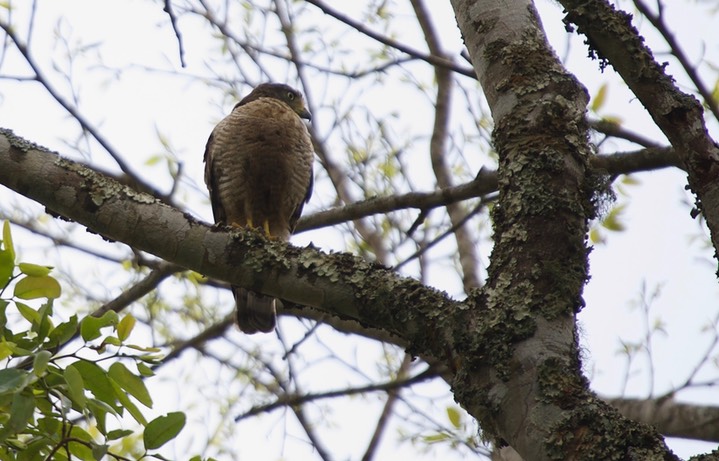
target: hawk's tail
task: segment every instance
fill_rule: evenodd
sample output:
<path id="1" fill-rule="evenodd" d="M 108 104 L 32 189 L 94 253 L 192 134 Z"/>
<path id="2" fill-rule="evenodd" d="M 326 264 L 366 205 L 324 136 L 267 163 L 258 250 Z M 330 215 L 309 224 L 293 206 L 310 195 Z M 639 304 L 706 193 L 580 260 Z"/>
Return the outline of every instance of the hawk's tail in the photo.
<path id="1" fill-rule="evenodd" d="M 233 285 L 232 289 L 236 303 L 236 321 L 241 331 L 247 334 L 253 334 L 259 332 L 270 332 L 274 330 L 276 322 L 276 299 L 271 297 L 262 295 Z"/>

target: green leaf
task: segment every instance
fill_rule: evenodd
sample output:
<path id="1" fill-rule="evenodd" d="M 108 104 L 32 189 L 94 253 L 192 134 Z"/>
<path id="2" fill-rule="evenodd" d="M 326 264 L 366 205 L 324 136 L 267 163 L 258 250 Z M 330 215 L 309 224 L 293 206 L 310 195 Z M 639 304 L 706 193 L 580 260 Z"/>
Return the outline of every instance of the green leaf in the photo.
<path id="1" fill-rule="evenodd" d="M 441 442 L 447 440 L 451 438 L 447 433 L 437 433 L 435 434 L 423 437 L 424 441 L 431 444 Z"/>
<path id="2" fill-rule="evenodd" d="M 625 230 L 625 225 L 621 221 L 621 216 L 625 208 L 624 204 L 614 207 L 602 221 L 602 226 L 607 229 L 613 231 L 619 232 Z"/>
<path id="3" fill-rule="evenodd" d="M 590 110 L 594 112 L 598 112 L 603 106 L 606 100 L 608 89 L 608 85 L 605 83 L 600 86 L 600 87 L 596 95 L 592 99 L 590 106 Z"/>
<path id="4" fill-rule="evenodd" d="M 82 376 L 76 367 L 66 367 L 63 373 L 64 378 L 68 386 L 69 397 L 77 404 L 80 409 L 84 409 L 86 407 L 87 399 L 84 392 L 84 382 Z"/>
<path id="5" fill-rule="evenodd" d="M 9 421 L 6 426 L 15 432 L 21 432 L 26 428 L 33 415 L 35 407 L 35 400 L 32 396 L 28 396 L 21 393 L 18 393 L 14 396 L 10 411 L 11 416 Z"/>
<path id="6" fill-rule="evenodd" d="M 0 395 L 14 393 L 18 392 L 26 387 L 30 381 L 30 377 L 28 371 L 11 368 L 0 370 Z"/>
<path id="7" fill-rule="evenodd" d="M 133 418 L 139 423 L 146 427 L 147 424 L 147 420 L 139 409 L 130 399 L 127 395 L 118 384 L 113 381 L 110 381 L 115 394 L 121 405 L 124 409 L 128 411 Z"/>
<path id="8" fill-rule="evenodd" d="M 105 455 L 106 455 L 109 448 L 109 446 L 105 444 L 93 444 L 92 451 L 93 461 L 98 460 L 105 459 Z"/>
<path id="9" fill-rule="evenodd" d="M 3 337 L 1 340 L 0 338 L 0 360 L 3 360 L 12 355 L 13 353 L 14 348 L 15 344 L 5 341 Z"/>
<path id="10" fill-rule="evenodd" d="M 118 324 L 117 329 L 117 333 L 118 337 L 122 342 L 128 338 L 136 323 L 136 319 L 130 314 L 126 314 L 123 318 Z"/>
<path id="11" fill-rule="evenodd" d="M 15 302 L 16 307 L 21 315 L 28 321 L 33 324 L 39 324 L 41 319 L 40 315 L 36 310 L 25 304 L 19 302 Z"/>
<path id="12" fill-rule="evenodd" d="M 50 299 L 57 298 L 61 295 L 61 288 L 57 280 L 50 276 L 42 276 L 38 277 L 34 276 L 25 276 L 18 281 L 14 289 L 14 296 L 23 299 L 50 298 Z"/>
<path id="13" fill-rule="evenodd" d="M 28 263 L 19 263 L 18 266 L 19 269 L 22 273 L 30 276 L 41 277 L 47 276 L 51 271 L 54 268 L 50 266 L 44 266 Z"/>
<path id="14" fill-rule="evenodd" d="M 108 311 L 100 317 L 90 316 L 85 317 L 80 323 L 80 330 L 82 338 L 86 341 L 90 341 L 99 337 L 100 335 L 100 329 L 113 325 L 116 325 L 118 320 L 118 316 L 116 312 L 112 311 Z"/>
<path id="15" fill-rule="evenodd" d="M 96 398 L 104 402 L 114 408 L 117 401 L 116 395 L 112 386 L 112 383 L 103 369 L 94 363 L 84 360 L 78 360 L 67 368 L 73 367 L 79 372 L 82 377 L 85 389 L 89 390 Z"/>
<path id="16" fill-rule="evenodd" d="M 51 345 L 56 346 L 62 346 L 74 336 L 77 331 L 78 325 L 78 320 L 77 315 L 72 315 L 69 320 L 58 325 L 50 332 L 48 336 Z"/>
<path id="17" fill-rule="evenodd" d="M 143 433 L 143 441 L 146 450 L 156 449 L 160 447 L 177 436 L 185 425 L 186 419 L 185 414 L 181 412 L 172 412 L 164 416 L 157 417 L 148 424 Z"/>
<path id="18" fill-rule="evenodd" d="M 137 362 L 136 364 L 138 371 L 142 377 L 150 377 L 155 375 L 153 370 L 142 362 Z"/>
<path id="19" fill-rule="evenodd" d="M 47 416 L 42 418 L 38 419 L 37 424 L 39 429 L 46 435 L 54 435 L 59 434 L 62 427 L 62 422 L 57 418 L 51 416 Z"/>
<path id="20" fill-rule="evenodd" d="M 105 338 L 104 337 L 101 347 L 105 347 L 107 345 L 121 346 L 122 342 L 117 338 L 110 336 L 109 336 Z"/>
<path id="21" fill-rule="evenodd" d="M 3 235 L 2 237 L 4 250 L 8 253 L 12 262 L 14 262 L 16 254 L 15 251 L 11 234 L 10 225 L 9 220 L 5 220 L 3 224 Z"/>
<path id="22" fill-rule="evenodd" d="M 446 410 L 448 418 L 450 422 L 455 429 L 460 429 L 462 425 L 462 417 L 460 411 L 456 407 L 452 406 L 448 406 Z"/>
<path id="23" fill-rule="evenodd" d="M 133 434 L 133 431 L 129 430 L 121 430 L 117 429 L 119 430 L 113 430 L 108 432 L 106 436 L 107 440 L 115 440 L 123 438 Z"/>
<path id="24" fill-rule="evenodd" d="M 83 461 L 95 461 L 98 459 L 93 456 L 93 451 L 91 447 L 95 445 L 93 438 L 89 433 L 79 426 L 73 425 L 70 433 L 70 437 L 82 441 L 86 443 L 74 442 L 69 442 L 67 445 L 71 454 Z"/>
<path id="25" fill-rule="evenodd" d="M 14 266 L 14 260 L 10 252 L 3 250 L 0 253 L 0 289 L 4 288 L 8 283 L 13 274 Z"/>
<path id="26" fill-rule="evenodd" d="M 107 413 L 117 414 L 116 410 L 102 401 L 95 399 L 91 398 L 87 400 L 87 408 L 92 416 L 94 417 L 98 430 L 103 434 L 107 433 L 106 426 L 106 417 Z"/>
<path id="27" fill-rule="evenodd" d="M 52 356 L 51 352 L 47 350 L 40 350 L 35 356 L 33 362 L 33 372 L 36 376 L 40 377 L 44 375 L 48 365 L 49 361 Z"/>
<path id="28" fill-rule="evenodd" d="M 151 408 L 153 403 L 150 395 L 142 379 L 126 368 L 125 365 L 119 362 L 115 362 L 110 367 L 108 373 L 109 377 L 113 380 L 124 390 L 135 398 L 146 407 Z"/>

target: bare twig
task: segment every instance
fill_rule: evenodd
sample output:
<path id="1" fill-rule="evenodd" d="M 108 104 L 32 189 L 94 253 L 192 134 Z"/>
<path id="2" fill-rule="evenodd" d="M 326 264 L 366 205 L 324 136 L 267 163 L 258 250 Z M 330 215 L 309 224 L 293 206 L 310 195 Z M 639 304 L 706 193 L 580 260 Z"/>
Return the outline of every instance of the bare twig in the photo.
<path id="1" fill-rule="evenodd" d="M 439 56 L 431 55 L 426 54 L 402 44 L 390 38 L 375 32 L 366 27 L 360 22 L 353 19 L 332 8 L 325 3 L 319 0 L 307 0 L 305 1 L 317 7 L 324 13 L 351 27 L 361 33 L 383 44 L 396 49 L 406 54 L 427 62 L 436 66 L 441 66 L 463 75 L 476 79 L 476 75 L 473 69 L 459 66 L 450 60 Z"/>
<path id="2" fill-rule="evenodd" d="M 453 76 L 447 68 L 434 65 L 437 86 L 437 92 L 435 104 L 435 119 L 430 144 L 430 153 L 432 168 L 439 188 L 446 189 L 453 185 L 452 177 L 447 162 L 447 140 L 449 136 L 449 121 L 451 112 L 452 94 L 454 83 Z M 466 214 L 460 203 L 452 203 L 447 205 L 447 212 L 453 227 L 462 275 L 463 286 L 466 293 L 482 284 L 478 270 L 477 263 L 479 259 L 476 252 L 477 247 L 468 228 L 457 223 L 468 222 L 462 217 Z M 444 56 L 440 41 L 430 16 L 422 0 L 410 0 L 431 54 L 435 56 Z"/>
<path id="3" fill-rule="evenodd" d="M 401 388 L 394 388 L 387 391 L 387 398 L 374 432 L 366 450 L 361 461 L 370 461 L 373 459 L 381 439 L 398 398 Z M 412 363 L 412 357 L 406 353 L 396 374 L 398 379 L 404 379 Z"/>
<path id="4" fill-rule="evenodd" d="M 294 407 L 315 400 L 332 398 L 382 391 L 387 391 L 409 386 L 432 378 L 436 376 L 436 372 L 431 367 L 424 371 L 410 378 L 392 380 L 384 383 L 372 384 L 365 386 L 318 393 L 300 394 L 288 394 L 279 397 L 276 401 L 269 404 L 254 407 L 235 418 L 236 422 L 247 418 L 253 416 L 287 406 Z"/>
<path id="5" fill-rule="evenodd" d="M 667 43 L 671 50 L 671 54 L 675 56 L 701 96 L 704 102 L 717 120 L 719 120 L 719 106 L 710 89 L 704 83 L 701 79 L 695 66 L 690 63 L 688 58 L 676 39 L 673 33 L 670 32 L 665 20 L 664 11 L 659 1 L 659 10 L 658 14 L 653 14 L 645 3 L 641 0 L 634 0 L 634 3 L 638 10 L 645 16 L 661 35 Z"/>
<path id="6" fill-rule="evenodd" d="M 187 66 L 184 59 L 184 49 L 183 42 L 181 34 L 177 25 L 177 19 L 174 13 L 172 8 L 172 4 L 171 0 L 164 0 L 164 7 L 163 11 L 167 13 L 169 17 L 172 28 L 176 36 L 178 42 L 179 56 L 181 65 L 183 68 Z"/>

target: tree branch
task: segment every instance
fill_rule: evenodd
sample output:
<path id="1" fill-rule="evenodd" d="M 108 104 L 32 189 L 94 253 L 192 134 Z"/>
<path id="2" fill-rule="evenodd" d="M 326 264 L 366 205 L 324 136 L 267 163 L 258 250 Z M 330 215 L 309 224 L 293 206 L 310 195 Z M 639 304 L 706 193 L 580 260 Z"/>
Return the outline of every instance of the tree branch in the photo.
<path id="1" fill-rule="evenodd" d="M 719 146 L 708 134 L 704 118 L 704 109 L 695 98 L 680 91 L 672 78 L 665 73 L 665 65 L 656 62 L 651 51 L 646 45 L 631 21 L 631 15 L 617 9 L 605 0 L 559 0 L 567 12 L 565 23 L 577 25 L 579 33 L 586 35 L 590 52 L 601 60 L 600 68 L 610 63 L 641 102 L 677 152 L 688 175 L 689 185 L 698 198 L 697 207 L 703 214 L 709 227 L 714 248 L 719 252 Z"/>
<path id="2" fill-rule="evenodd" d="M 424 286 L 414 280 L 400 277 L 392 271 L 347 254 L 325 255 L 313 247 L 299 248 L 280 242 L 269 241 L 251 230 L 235 229 L 231 232 L 204 224 L 184 213 L 145 194 L 138 193 L 78 163 L 64 159 L 16 136 L 7 130 L 1 130 L 0 138 L 0 183 L 44 205 L 54 213 L 75 221 L 108 239 L 121 241 L 134 248 L 151 253 L 165 260 L 206 275 L 302 305 L 314 307 L 328 314 L 377 328 L 404 339 L 415 353 L 428 354 L 433 350 L 441 356 L 445 354 L 434 347 L 450 341 L 451 332 L 437 332 L 434 320 L 439 312 L 452 312 L 459 304 L 438 291 Z M 406 306 L 413 306 L 411 320 L 407 316 Z"/>
<path id="3" fill-rule="evenodd" d="M 671 399 L 606 399 L 608 403 L 617 408 L 625 417 L 654 426 L 661 433 L 669 437 L 676 437 L 714 442 L 719 441 L 719 407 L 705 406 L 681 403 Z"/>
<path id="4" fill-rule="evenodd" d="M 420 52 L 373 31 L 366 27 L 360 22 L 353 19 L 332 8 L 325 3 L 319 0 L 304 0 L 317 7 L 325 14 L 331 16 L 361 33 L 385 45 L 398 50 L 413 57 L 427 62 L 435 66 L 441 66 L 463 75 L 476 79 L 476 73 L 470 68 L 461 67 L 445 57 L 437 56 Z"/>

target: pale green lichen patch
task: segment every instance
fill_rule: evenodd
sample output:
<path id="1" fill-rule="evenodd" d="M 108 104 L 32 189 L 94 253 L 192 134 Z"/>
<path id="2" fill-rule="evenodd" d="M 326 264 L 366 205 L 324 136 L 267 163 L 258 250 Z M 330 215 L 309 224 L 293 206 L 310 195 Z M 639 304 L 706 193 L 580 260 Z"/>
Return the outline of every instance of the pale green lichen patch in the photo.
<path id="1" fill-rule="evenodd" d="M 122 195 L 140 203 L 151 204 L 159 201 L 155 198 L 148 194 L 137 191 L 118 182 L 114 179 L 100 173 L 80 163 L 69 160 L 59 156 L 55 160 L 56 165 L 80 176 L 86 180 L 83 187 L 89 194 L 92 203 L 96 206 L 101 206 L 105 201 Z"/>
<path id="2" fill-rule="evenodd" d="M 12 130 L 5 128 L 0 128 L 0 134 L 6 138 L 12 147 L 19 150 L 23 152 L 27 152 L 31 150 L 39 150 L 48 152 L 48 150 L 43 147 L 36 144 L 21 137 L 16 135 Z"/>

